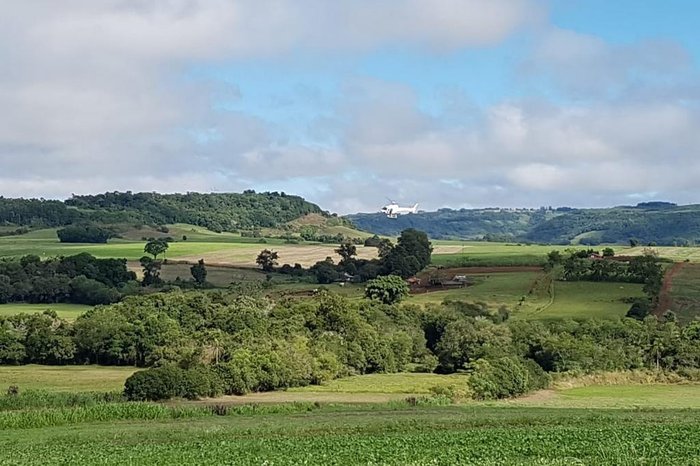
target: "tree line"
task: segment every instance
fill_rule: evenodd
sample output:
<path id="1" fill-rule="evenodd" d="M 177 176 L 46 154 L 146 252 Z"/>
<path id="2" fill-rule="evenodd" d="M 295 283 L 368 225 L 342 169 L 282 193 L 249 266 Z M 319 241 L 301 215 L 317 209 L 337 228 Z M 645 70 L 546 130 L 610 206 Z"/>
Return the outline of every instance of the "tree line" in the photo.
<path id="1" fill-rule="evenodd" d="M 0 317 L 0 364 L 79 364 L 134 365 L 150 369 L 135 374 L 127 385 L 127 395 L 134 399 L 157 399 L 186 395 L 177 390 L 199 384 L 188 396 L 203 396 L 222 393 L 237 394 L 316 384 L 347 375 L 411 370 L 442 373 L 469 372 L 469 389 L 475 398 L 495 398 L 514 396 L 546 385 L 550 373 L 640 369 L 666 370 L 697 378 L 700 365 L 700 321 L 682 327 L 672 320 L 649 317 L 641 321 L 636 319 L 536 321 L 510 320 L 508 310 L 458 301 L 426 306 L 387 304 L 378 299 L 352 300 L 325 291 L 312 299 L 275 301 L 254 296 L 193 292 L 131 296 L 116 304 L 94 308 L 70 323 L 51 313 Z"/>
<path id="2" fill-rule="evenodd" d="M 98 259 L 87 253 L 43 260 L 36 255 L 27 255 L 18 259 L 10 258 L 0 259 L 0 303 L 15 302 L 44 303 L 57 303 L 66 302 L 92 305 L 113 303 L 120 299 L 125 288 L 136 280 L 136 275 L 127 269 L 126 259 Z"/>
<path id="3" fill-rule="evenodd" d="M 275 192 L 256 193 L 250 190 L 242 193 L 203 193 L 170 194 L 119 192 L 110 192 L 96 195 L 74 196 L 65 201 L 38 199 L 13 199 L 0 197 L 0 224 L 39 227 L 55 227 L 86 224 L 159 224 L 186 223 L 201 226 L 217 232 L 269 227 L 276 227 L 310 213 L 326 214 L 316 205 L 306 201 L 302 197 Z"/>
<path id="4" fill-rule="evenodd" d="M 421 271 L 431 263 L 432 246 L 425 232 L 410 228 L 401 232 L 396 244 L 387 239 L 381 239 L 375 236 L 365 240 L 365 245 L 376 247 L 378 251 L 378 259 L 357 259 L 357 248 L 353 241 L 345 241 L 334 251 L 342 258 L 336 263 L 330 256 L 307 269 L 298 264 L 293 265 L 287 264 L 277 267 L 280 259 L 279 254 L 269 249 L 262 250 L 256 259 L 256 263 L 266 272 L 276 272 L 298 276 L 314 276 L 318 284 L 328 284 L 349 277 L 358 282 L 364 282 L 381 276 L 394 275 L 404 278 L 410 277 Z"/>

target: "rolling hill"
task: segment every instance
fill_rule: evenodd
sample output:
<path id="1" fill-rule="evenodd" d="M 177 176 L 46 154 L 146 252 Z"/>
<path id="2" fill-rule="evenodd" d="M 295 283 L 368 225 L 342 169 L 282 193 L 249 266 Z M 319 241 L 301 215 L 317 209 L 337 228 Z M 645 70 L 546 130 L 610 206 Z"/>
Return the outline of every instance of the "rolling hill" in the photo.
<path id="1" fill-rule="evenodd" d="M 10 199 L 0 197 L 0 225 L 43 227 L 55 227 L 85 222 L 107 225 L 122 224 L 141 225 L 159 225 L 183 223 L 200 226 L 216 232 L 229 231 L 239 231 L 243 229 L 278 228 L 289 222 L 309 214 L 316 214 L 328 218 L 332 217 L 317 205 L 309 202 L 300 197 L 276 192 L 256 193 L 252 190 L 241 193 L 197 193 L 175 194 L 112 192 L 94 195 L 74 196 L 65 201 L 38 199 Z"/>
<path id="2" fill-rule="evenodd" d="M 384 235 L 396 235 L 403 229 L 411 227 L 426 231 L 433 239 L 478 239 L 556 244 L 585 244 L 628 243 L 633 240 L 641 244 L 674 245 L 694 245 L 700 243 L 700 205 L 688 205 L 680 206 L 665 202 L 649 202 L 631 206 L 622 206 L 599 209 L 544 208 L 536 209 L 441 209 L 435 212 L 422 212 L 389 220 L 382 214 L 358 214 L 345 217 L 362 230 Z"/>

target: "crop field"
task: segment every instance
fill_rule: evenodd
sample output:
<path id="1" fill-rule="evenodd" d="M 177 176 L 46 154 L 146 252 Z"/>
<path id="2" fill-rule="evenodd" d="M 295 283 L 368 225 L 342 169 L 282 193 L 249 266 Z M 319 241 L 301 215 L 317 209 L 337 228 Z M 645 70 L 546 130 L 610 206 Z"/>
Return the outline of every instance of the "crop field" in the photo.
<path id="1" fill-rule="evenodd" d="M 92 307 L 91 306 L 76 304 L 55 303 L 51 304 L 36 304 L 14 303 L 9 303 L 7 304 L 0 304 L 0 316 L 5 316 L 23 313 L 31 314 L 36 313 L 41 313 L 47 310 L 55 311 L 58 316 L 69 321 L 73 321 L 80 315 Z"/>
<path id="2" fill-rule="evenodd" d="M 643 384 L 577 385 L 576 379 L 519 399 L 489 402 L 466 401 L 460 404 L 446 405 L 423 398 L 412 404 L 405 401 L 407 396 L 427 396 L 431 387 L 443 385 L 462 386 L 468 375 L 404 374 L 373 374 L 337 380 L 320 387 L 308 387 L 268 394 L 279 397 L 275 400 L 258 394 L 197 402 L 143 403 L 104 401 L 88 396 L 72 397 L 69 406 L 58 404 L 70 399 L 61 397 L 65 392 L 118 391 L 133 368 L 82 366 L 45 367 L 44 366 L 0 367 L 0 386 L 18 384 L 21 391 L 40 389 L 56 395 L 34 398 L 39 405 L 18 408 L 18 403 L 0 403 L 0 464 L 273 464 L 277 465 L 432 464 L 699 464 L 700 460 L 700 384 Z"/>
<path id="3" fill-rule="evenodd" d="M 9 414 L 7 421 L 14 420 L 21 428 L 4 428 L 0 440 L 0 462 L 7 464 L 64 464 L 68 463 L 115 464 L 222 464 L 327 465 L 382 464 L 418 465 L 485 464 L 697 464 L 700 460 L 700 411 L 643 411 L 473 407 L 469 406 L 421 407 L 412 408 L 395 406 L 317 407 L 309 406 L 306 412 L 243 411 L 223 416 L 206 415 L 203 411 L 167 411 L 136 405 L 96 409 L 70 419 L 50 412 Z M 27 426 L 32 419 L 38 427 Z"/>

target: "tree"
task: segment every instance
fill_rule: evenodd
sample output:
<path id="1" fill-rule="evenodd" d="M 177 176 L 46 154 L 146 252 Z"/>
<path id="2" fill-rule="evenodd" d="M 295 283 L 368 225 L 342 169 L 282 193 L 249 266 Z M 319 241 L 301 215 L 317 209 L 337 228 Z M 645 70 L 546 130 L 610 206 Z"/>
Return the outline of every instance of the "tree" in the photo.
<path id="1" fill-rule="evenodd" d="M 204 263 L 204 259 L 200 259 L 197 264 L 192 266 L 190 269 L 191 274 L 196 284 L 200 286 L 206 284 L 207 270 Z"/>
<path id="2" fill-rule="evenodd" d="M 256 259 L 256 263 L 261 266 L 262 270 L 266 272 L 271 272 L 278 263 L 277 261 L 279 257 L 277 252 L 266 249 L 264 249 L 259 254 Z"/>
<path id="3" fill-rule="evenodd" d="M 344 265 L 349 263 L 353 261 L 354 256 L 356 256 L 357 252 L 357 247 L 349 240 L 344 241 L 335 251 L 337 254 L 341 256 L 341 260 L 340 265 Z"/>
<path id="4" fill-rule="evenodd" d="M 602 252 L 603 257 L 614 257 L 615 253 L 613 249 L 609 247 L 607 247 L 603 249 Z"/>
<path id="5" fill-rule="evenodd" d="M 153 239 L 147 242 L 143 249 L 145 253 L 153 255 L 153 260 L 157 259 L 157 256 L 166 252 L 169 247 L 168 243 L 163 239 L 159 238 L 157 239 Z"/>
<path id="6" fill-rule="evenodd" d="M 365 288 L 365 296 L 370 299 L 375 299 L 387 304 L 393 304 L 399 302 L 409 294 L 409 288 L 407 284 L 400 276 L 393 275 L 379 277 L 368 282 Z"/>
<path id="7" fill-rule="evenodd" d="M 163 283 L 160 277 L 160 273 L 162 262 L 158 260 L 153 259 L 147 256 L 143 256 L 140 260 L 141 265 L 143 269 L 144 274 L 142 282 L 142 286 L 157 286 Z"/>
<path id="8" fill-rule="evenodd" d="M 382 264 L 385 274 L 395 274 L 405 278 L 412 276 L 427 266 L 431 260 L 432 246 L 425 233 L 412 228 L 402 231 L 396 246 L 391 249 L 382 259 Z M 382 252 L 380 247 L 380 258 Z"/>

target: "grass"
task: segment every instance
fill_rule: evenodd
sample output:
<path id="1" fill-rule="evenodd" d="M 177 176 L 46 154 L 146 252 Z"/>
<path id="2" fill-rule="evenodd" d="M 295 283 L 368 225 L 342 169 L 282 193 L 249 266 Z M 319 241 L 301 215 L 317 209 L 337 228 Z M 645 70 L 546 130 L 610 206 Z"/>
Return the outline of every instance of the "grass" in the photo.
<path id="1" fill-rule="evenodd" d="M 530 308 L 517 315 L 521 317 L 542 319 L 565 318 L 612 318 L 624 316 L 631 305 L 623 300 L 632 297 L 644 297 L 641 284 L 599 282 L 571 282 L 555 281 L 554 286 L 554 298 L 552 302 L 534 310 Z"/>
<path id="2" fill-rule="evenodd" d="M 6 316 L 24 313 L 30 314 L 43 312 L 47 310 L 53 310 L 61 318 L 71 321 L 75 320 L 79 316 L 91 308 L 91 306 L 76 304 L 55 303 L 53 304 L 37 304 L 15 303 L 10 303 L 6 304 L 0 304 L 0 316 Z"/>
<path id="3" fill-rule="evenodd" d="M 675 276 L 673 276 L 670 293 L 671 299 L 671 309 L 676 315 L 681 322 L 688 322 L 699 316 L 700 300 L 700 264 L 683 264 L 683 266 Z"/>
<path id="4" fill-rule="evenodd" d="M 22 366 L 0 366 L 0 390 L 4 390 L 11 385 L 16 385 L 22 390 L 41 390 L 61 392 L 110 392 L 123 390 L 124 381 L 137 369 L 133 367 L 103 366 L 88 365 L 82 366 L 57 366 L 26 365 Z"/>
<path id="5" fill-rule="evenodd" d="M 328 392 L 353 394 L 364 393 L 378 393 L 393 394 L 397 393 L 410 394 L 429 394 L 431 387 L 439 386 L 460 385 L 466 384 L 466 376 L 462 374 L 442 375 L 426 373 L 397 373 L 393 374 L 372 374 L 356 376 L 333 380 L 323 385 L 318 385 L 289 389 L 288 392 L 305 393 L 319 393 Z"/>
<path id="6" fill-rule="evenodd" d="M 457 300 L 464 300 L 474 302 L 484 302 L 496 307 L 504 305 L 511 309 L 515 309 L 522 298 L 527 298 L 529 291 L 541 273 L 535 272 L 515 272 L 511 273 L 477 274 L 470 275 L 475 281 L 474 285 L 463 288 L 456 288 L 440 291 L 411 295 L 406 302 L 419 304 L 438 303 L 446 299 Z M 545 303 L 544 299 L 536 296 L 531 298 L 525 306 L 534 308 Z"/>
<path id="7" fill-rule="evenodd" d="M 550 245 L 540 245 L 463 241 L 433 241 L 433 245 L 438 247 L 432 257 L 432 264 L 449 267 L 484 266 L 513 266 L 542 265 L 546 260 L 546 254 L 553 250 L 564 251 L 568 249 L 590 249 L 601 250 L 605 245 L 594 246 Z M 677 262 L 681 262 L 687 260 L 692 263 L 700 263 L 700 247 L 651 247 L 641 246 L 632 248 L 618 245 L 610 245 L 616 254 L 630 256 L 642 255 L 649 249 L 655 250 L 661 257 Z M 443 252 L 448 247 L 453 247 L 460 246 L 457 250 L 450 253 Z"/>
<path id="8" fill-rule="evenodd" d="M 543 272 L 508 272 L 510 273 L 470 274 L 475 281 L 474 285 L 463 288 L 457 288 L 420 294 L 411 295 L 406 302 L 420 304 L 439 303 L 447 299 L 474 302 L 483 302 L 495 308 L 504 306 L 514 312 L 513 318 L 551 319 L 556 318 L 584 318 L 588 317 L 609 318 L 624 316 L 631 305 L 623 300 L 627 298 L 643 296 L 642 285 L 629 283 L 571 282 L 556 281 L 552 283 L 550 278 Z"/>
<path id="9" fill-rule="evenodd" d="M 628 408 L 641 407 L 662 409 L 677 408 L 700 409 L 700 384 L 653 384 L 647 385 L 631 384 L 629 385 L 611 385 L 607 386 L 597 385 L 556 390 L 556 398 L 547 401 L 546 405 L 550 407 L 613 408 Z"/>

